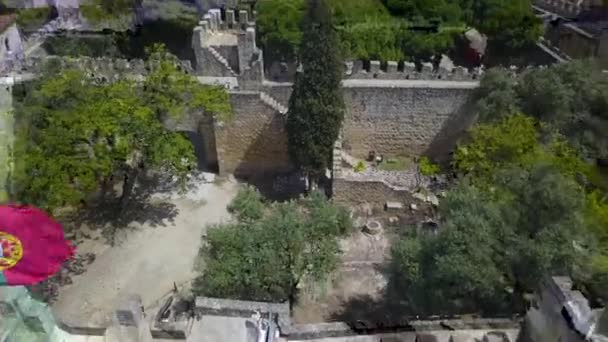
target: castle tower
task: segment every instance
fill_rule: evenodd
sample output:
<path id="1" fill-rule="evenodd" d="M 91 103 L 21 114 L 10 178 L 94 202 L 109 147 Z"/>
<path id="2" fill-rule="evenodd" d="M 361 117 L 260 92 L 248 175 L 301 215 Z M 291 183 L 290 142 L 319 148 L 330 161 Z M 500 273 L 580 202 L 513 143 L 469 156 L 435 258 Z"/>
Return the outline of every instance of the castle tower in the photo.
<path id="1" fill-rule="evenodd" d="M 207 12 L 194 30 L 192 44 L 196 59 L 196 73 L 201 76 L 214 77 L 237 77 L 241 86 L 246 88 L 248 84 L 252 85 L 261 81 L 263 76 L 263 60 L 261 51 L 256 44 L 256 37 L 255 24 L 249 21 L 249 12 L 242 10 L 237 13 L 233 10 L 226 10 L 224 14 L 218 9 L 212 9 Z"/>

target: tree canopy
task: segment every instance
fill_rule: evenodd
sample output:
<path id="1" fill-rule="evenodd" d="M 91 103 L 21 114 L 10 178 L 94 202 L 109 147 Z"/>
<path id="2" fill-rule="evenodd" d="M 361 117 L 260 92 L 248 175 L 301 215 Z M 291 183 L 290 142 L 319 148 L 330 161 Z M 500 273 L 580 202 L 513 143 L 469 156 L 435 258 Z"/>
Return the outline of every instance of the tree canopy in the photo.
<path id="1" fill-rule="evenodd" d="M 424 233 L 407 235 L 393 248 L 393 264 L 396 288 L 404 293 L 408 303 L 414 311 L 424 313 L 449 312 L 478 312 L 488 313 L 522 311 L 522 293 L 535 291 L 542 277 L 557 274 L 571 276 L 583 289 L 597 298 L 608 300 L 608 207 L 603 168 L 596 165 L 595 160 L 604 158 L 605 138 L 601 131 L 608 108 L 604 106 L 606 77 L 591 62 L 578 61 L 527 72 L 518 78 L 503 70 L 491 70 L 486 73 L 477 92 L 476 110 L 480 120 L 460 142 L 454 154 L 453 168 L 459 175 L 458 183 L 448 192 L 439 209 L 441 220 L 439 233 L 435 235 Z"/>
<path id="2" fill-rule="evenodd" d="M 290 99 L 286 127 L 288 135 L 289 151 L 291 158 L 297 166 L 310 174 L 322 174 L 331 165 L 332 151 L 341 126 L 345 111 L 341 88 L 342 64 L 337 45 L 337 38 L 334 29 L 331 14 L 325 0 L 313 0 L 309 4 L 302 43 L 300 50 L 303 71 L 297 74 Z"/>
<path id="3" fill-rule="evenodd" d="M 482 122 L 493 122 L 518 112 L 522 112 L 535 118 L 541 122 L 543 135 L 551 136 L 558 133 L 565 137 L 572 146 L 586 158 L 593 159 L 604 159 L 608 157 L 608 140 L 604 132 L 608 125 L 608 76 L 592 61 L 574 61 L 555 65 L 545 69 L 534 69 L 517 78 L 511 77 L 506 70 L 491 70 L 482 78 L 477 109 Z"/>
<path id="4" fill-rule="evenodd" d="M 134 7 L 142 0 L 88 0 L 80 5 L 81 10 L 86 18 L 96 23 L 98 22 L 115 19 L 115 17 L 134 13 Z"/>
<path id="5" fill-rule="evenodd" d="M 265 47 L 264 51 L 268 57 L 274 60 L 281 60 L 283 59 L 288 61 L 295 60 L 302 36 L 302 32 L 300 27 L 305 4 L 304 0 L 262 0 L 257 3 L 258 14 L 256 21 L 259 28 L 258 39 L 261 46 Z"/>
<path id="6" fill-rule="evenodd" d="M 595 226 L 584 219 L 585 203 L 585 193 L 578 184 L 550 166 L 536 165 L 530 171 L 517 168 L 506 169 L 495 175 L 492 192 L 465 181 L 449 192 L 440 207 L 442 222 L 439 234 L 422 238 L 408 236 L 394 246 L 393 259 L 398 285 L 405 293 L 410 305 L 416 312 L 429 314 L 482 312 L 486 314 L 504 313 L 524 308 L 512 306 L 521 299 L 522 293 L 535 291 L 542 277 L 555 274 L 580 274 L 590 262 L 588 256 L 595 252 L 589 233 Z"/>
<path id="7" fill-rule="evenodd" d="M 339 0 L 328 0 L 339 36 L 343 57 L 355 59 L 406 60 L 417 59 L 428 59 L 432 56 L 448 52 L 454 45 L 455 38 L 469 26 L 474 27 L 489 37 L 491 43 L 490 47 L 505 51 L 522 47 L 535 42 L 542 35 L 542 23 L 533 13 L 530 0 L 503 1 L 499 0 L 431 0 L 359 0 L 355 1 Z M 305 0 L 260 0 L 257 5 L 258 13 L 259 40 L 265 51 L 272 60 L 295 60 L 302 35 L 302 22 L 305 17 Z M 423 32 L 411 28 L 418 25 L 436 26 L 436 31 Z"/>
<path id="8" fill-rule="evenodd" d="M 24 98 L 16 106 L 16 116 L 20 121 L 17 140 L 15 147 L 16 162 L 14 176 L 17 192 L 14 197 L 49 210 L 86 203 L 115 173 L 125 173 L 131 176 L 123 194 L 124 199 L 128 198 L 130 188 L 142 169 L 163 169 L 183 178 L 196 164 L 192 146 L 185 136 L 165 129 L 164 122 L 169 116 L 178 117 L 192 111 L 204 111 L 225 117 L 231 112 L 224 89 L 201 85 L 189 76 L 182 73 L 175 67 L 173 59 L 157 50 L 157 66 L 143 84 L 126 79 L 108 83 L 100 83 L 90 78 L 79 70 L 65 70 L 43 75 L 41 79 L 34 81 Z"/>
<path id="9" fill-rule="evenodd" d="M 250 188 L 243 188 L 231 205 L 232 212 L 236 214 L 237 221 L 221 225 L 210 229 L 204 238 L 201 256 L 205 265 L 201 275 L 195 281 L 193 287 L 194 294 L 201 295 L 263 301 L 288 301 L 293 305 L 297 296 L 298 287 L 303 280 L 319 280 L 327 277 L 334 268 L 338 260 L 339 252 L 337 237 L 347 232 L 350 228 L 349 216 L 344 210 L 332 204 L 320 193 L 314 193 L 302 200 L 279 203 L 263 203 L 257 190 Z M 263 208 L 261 212 L 256 209 L 252 211 L 252 207 Z"/>

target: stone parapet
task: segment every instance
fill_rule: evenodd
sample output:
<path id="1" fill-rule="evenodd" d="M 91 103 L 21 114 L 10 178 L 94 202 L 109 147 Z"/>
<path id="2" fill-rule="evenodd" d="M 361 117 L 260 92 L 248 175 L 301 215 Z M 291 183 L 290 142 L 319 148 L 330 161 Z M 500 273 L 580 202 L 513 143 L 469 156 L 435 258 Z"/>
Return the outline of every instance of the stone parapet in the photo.
<path id="1" fill-rule="evenodd" d="M 535 0 L 534 4 L 546 10 L 551 11 L 564 16 L 569 17 L 575 17 L 583 11 L 591 6 L 591 1 L 585 0 L 581 1 L 567 0 Z"/>
<path id="2" fill-rule="evenodd" d="M 215 8 L 209 10 L 203 17 L 195 29 L 199 29 L 205 33 L 214 33 L 224 31 L 245 31 L 249 26 L 253 26 L 255 25 L 254 21 L 250 20 L 250 15 L 248 11 L 242 10 L 237 11 L 233 9 L 229 9 L 225 11 L 224 19 L 220 9 Z"/>
<path id="3" fill-rule="evenodd" d="M 386 61 L 388 62 L 372 61 L 366 62 L 359 60 L 355 61 L 348 61 L 344 63 L 344 79 L 401 79 L 424 80 L 445 80 L 466 81 L 479 79 L 483 72 L 483 68 L 475 68 L 471 70 L 460 66 L 452 67 L 442 66 L 434 67 L 432 63 L 423 63 L 419 65 L 409 62 Z"/>
<path id="4" fill-rule="evenodd" d="M 81 57 L 77 58 L 53 56 L 47 57 L 28 57 L 18 68 L 14 68 L 10 70 L 5 70 L 1 76 L 17 73 L 27 74 L 28 73 L 39 73 L 43 71 L 44 67 L 51 66 L 68 69 L 73 68 L 80 69 L 94 77 L 102 77 L 108 80 L 113 80 L 123 74 L 138 76 L 146 76 L 155 66 L 155 61 L 146 61 L 139 59 L 133 59 L 129 60 L 125 59 Z M 175 62 L 178 68 L 184 72 L 190 74 L 194 74 L 194 71 L 189 61 L 182 61 L 180 60 Z"/>
<path id="5" fill-rule="evenodd" d="M 195 302 L 195 310 L 197 314 L 204 315 L 209 315 L 235 317 L 250 317 L 256 312 L 265 317 L 272 315 L 276 320 L 277 325 L 281 332 L 290 331 L 291 327 L 290 309 L 288 303 L 274 303 L 250 301 L 246 301 L 227 299 L 203 297 L 196 297 Z"/>

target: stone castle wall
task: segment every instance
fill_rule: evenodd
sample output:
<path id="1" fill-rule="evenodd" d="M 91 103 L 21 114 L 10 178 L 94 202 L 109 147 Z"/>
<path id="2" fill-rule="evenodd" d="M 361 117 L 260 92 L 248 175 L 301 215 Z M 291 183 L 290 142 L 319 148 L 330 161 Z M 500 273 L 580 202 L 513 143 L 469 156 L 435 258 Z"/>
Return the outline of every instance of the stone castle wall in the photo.
<path id="1" fill-rule="evenodd" d="M 397 80 L 401 79 L 422 80 L 442 80 L 467 81 L 478 80 L 483 70 L 479 68 L 475 68 L 469 71 L 466 67 L 454 66 L 450 63 L 442 64 L 435 66 L 429 62 L 421 63 L 420 65 L 410 62 L 389 61 L 385 62 L 374 60 L 367 62 L 359 60 L 357 61 L 344 63 L 345 71 L 343 76 L 347 79 L 392 79 Z"/>
<path id="2" fill-rule="evenodd" d="M 287 152 L 287 138 L 285 130 L 285 117 L 264 103 L 260 98 L 260 93 L 253 91 L 237 91 L 230 93 L 230 100 L 233 108 L 234 116 L 229 122 L 216 124 L 215 131 L 219 169 L 221 173 L 230 173 L 240 176 L 246 176 L 259 174 L 285 172 L 292 169 Z"/>
<path id="3" fill-rule="evenodd" d="M 371 150 L 384 155 L 400 155 L 417 156 L 428 153 L 437 159 L 445 155 L 457 137 L 471 124 L 473 119 L 467 112 L 470 96 L 478 84 L 474 83 L 448 82 L 444 83 L 419 81 L 401 82 L 381 82 L 371 83 L 366 81 L 354 83 L 345 82 L 344 98 L 347 110 L 343 126 L 343 148 L 355 157 L 365 158 Z"/>
<path id="4" fill-rule="evenodd" d="M 346 113 L 343 128 L 344 149 L 355 157 L 364 158 L 371 151 L 387 156 L 404 154 L 412 156 L 427 154 L 434 156 L 445 155 L 457 137 L 473 121 L 467 114 L 467 105 L 473 90 L 477 87 L 477 71 L 470 73 L 458 68 L 433 68 L 426 62 L 415 69 L 411 64 L 392 62 L 382 63 L 373 61 L 368 64 L 357 62 L 345 64 L 344 94 Z M 195 51 L 204 50 L 238 56 L 239 67 L 233 77 L 238 83 L 238 89 L 230 95 L 235 118 L 230 122 L 216 123 L 213 130 L 199 127 L 200 121 L 190 117 L 176 124 L 176 130 L 202 132 L 206 141 L 214 139 L 214 144 L 206 143 L 206 149 L 211 150 L 215 145 L 218 165 L 220 173 L 234 173 L 238 175 L 252 175 L 287 171 L 292 169 L 288 158 L 284 116 L 291 92 L 291 84 L 266 82 L 260 73 L 263 57 L 255 45 L 255 30 L 246 13 L 239 13 L 238 20 L 232 11 L 226 12 L 226 20 L 222 21 L 217 11 L 210 11 L 195 29 L 193 44 Z M 121 73 L 143 78 L 154 66 L 141 60 L 127 60 L 104 58 L 54 58 L 61 67 L 77 67 L 96 77 L 111 81 Z M 229 32 L 236 34 L 236 48 L 229 47 L 230 53 L 206 44 L 219 40 L 223 42 Z M 28 58 L 22 72 L 38 73 L 44 64 L 42 59 Z M 210 76 L 201 72 L 202 57 L 208 54 L 197 54 L 197 71 L 193 70 L 189 63 L 181 63 L 180 67 L 186 72 L 200 76 Z M 237 62 L 219 55 L 212 57 L 229 65 Z"/>
<path id="5" fill-rule="evenodd" d="M 25 61 L 20 72 L 37 74 L 42 72 L 44 67 L 50 65 L 55 65 L 61 68 L 76 68 L 96 77 L 105 77 L 108 81 L 113 80 L 119 76 L 124 74 L 138 76 L 146 76 L 154 66 L 154 62 L 145 61 L 140 59 L 133 59 L 129 60 L 125 59 L 83 57 L 77 58 L 50 56 L 48 57 L 28 57 Z M 195 73 L 189 61 L 176 61 L 178 68 L 184 72 L 190 74 Z"/>
<path id="6" fill-rule="evenodd" d="M 450 82 L 441 83 L 418 81 L 389 81 L 381 80 L 360 82 L 360 80 L 347 81 L 343 84 L 346 112 L 343 128 L 343 148 L 355 157 L 365 158 L 371 150 L 386 156 L 405 155 L 416 156 L 427 153 L 436 159 L 445 157 L 459 136 L 474 120 L 467 111 L 471 95 L 478 83 Z M 263 102 L 258 91 L 237 91 L 230 94 L 235 119 L 216 127 L 216 137 L 220 172 L 247 175 L 265 173 L 272 171 L 286 171 L 291 169 L 287 152 L 287 138 L 284 124 L 286 117 Z M 288 103 L 291 87 L 284 85 L 265 87 L 264 92 L 284 105 Z"/>

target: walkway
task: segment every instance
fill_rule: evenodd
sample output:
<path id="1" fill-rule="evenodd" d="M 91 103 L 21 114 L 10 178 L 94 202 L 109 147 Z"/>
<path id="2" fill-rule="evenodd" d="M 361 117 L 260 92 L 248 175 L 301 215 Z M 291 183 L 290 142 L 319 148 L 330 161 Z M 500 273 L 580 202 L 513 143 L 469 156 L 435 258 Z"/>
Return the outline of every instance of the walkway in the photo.
<path id="1" fill-rule="evenodd" d="M 155 200 L 175 207 L 176 215 L 171 221 L 166 220 L 160 225 L 147 221 L 142 224 L 137 223 L 131 224 L 130 229 L 117 239 L 119 245 L 112 247 L 104 244 L 102 238 L 96 241 L 92 239 L 79 246 L 79 253 L 94 252 L 97 258 L 82 275 L 73 277 L 73 284 L 62 288 L 57 302 L 52 307 L 57 318 L 72 326 L 105 326 L 118 305 L 117 300 L 125 294 L 131 293 L 140 295 L 146 308 L 156 306 L 156 301 L 172 290 L 174 281 L 178 285 L 187 283 L 195 277 L 194 265 L 199 249 L 202 236 L 208 225 L 225 221 L 229 216 L 225 208 L 237 191 L 236 183 L 228 182 L 221 185 L 200 182 L 189 185 L 190 192 L 186 195 L 168 194 L 164 193 L 156 195 Z"/>

